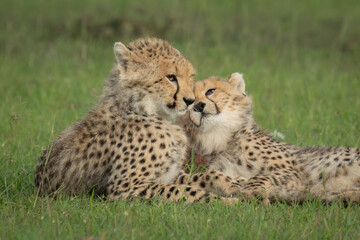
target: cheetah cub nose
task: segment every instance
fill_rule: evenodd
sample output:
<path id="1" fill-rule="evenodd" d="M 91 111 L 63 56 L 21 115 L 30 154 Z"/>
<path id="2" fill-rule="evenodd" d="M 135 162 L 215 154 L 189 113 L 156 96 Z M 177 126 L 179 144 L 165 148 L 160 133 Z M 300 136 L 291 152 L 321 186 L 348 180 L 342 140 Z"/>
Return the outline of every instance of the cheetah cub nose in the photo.
<path id="1" fill-rule="evenodd" d="M 188 106 L 194 103 L 195 99 L 188 99 L 184 97 L 183 99 L 186 105 Z"/>
<path id="2" fill-rule="evenodd" d="M 202 102 L 197 103 L 194 107 L 194 111 L 197 112 L 203 112 L 204 109 L 206 105 L 206 103 Z"/>

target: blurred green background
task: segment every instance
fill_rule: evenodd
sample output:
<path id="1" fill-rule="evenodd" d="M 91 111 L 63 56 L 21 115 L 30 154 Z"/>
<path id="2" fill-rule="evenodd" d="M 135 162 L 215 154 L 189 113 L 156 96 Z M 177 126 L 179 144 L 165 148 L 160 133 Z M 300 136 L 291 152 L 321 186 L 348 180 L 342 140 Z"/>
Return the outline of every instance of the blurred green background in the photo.
<path id="1" fill-rule="evenodd" d="M 197 80 L 213 75 L 227 77 L 234 72 L 244 72 L 248 93 L 253 96 L 255 117 L 262 126 L 270 131 L 278 130 L 285 135 L 285 141 L 303 146 L 314 145 L 333 145 L 360 146 L 360 26 L 360 4 L 358 0 L 254 1 L 217 1 L 213 0 L 189 1 L 162 1 L 118 0 L 89 1 L 1 0 L 0 5 L 0 162 L 0 239 L 17 238 L 72 238 L 90 236 L 109 238 L 165 238 L 171 236 L 178 238 L 232 238 L 241 236 L 245 238 L 359 238 L 359 206 L 345 209 L 340 206 L 328 207 L 316 204 L 301 206 L 274 205 L 269 208 L 261 205 L 244 204 L 234 209 L 220 206 L 193 206 L 158 204 L 93 202 L 86 197 L 59 199 L 36 199 L 36 190 L 33 182 L 34 172 L 40 153 L 58 134 L 73 122 L 81 119 L 96 102 L 114 61 L 112 48 L 115 41 L 128 42 L 140 37 L 152 36 L 166 39 L 182 52 L 194 65 L 198 71 Z M 126 220 L 124 211 L 129 211 L 131 218 Z M 235 222 L 229 226 L 224 219 L 230 219 Z"/>

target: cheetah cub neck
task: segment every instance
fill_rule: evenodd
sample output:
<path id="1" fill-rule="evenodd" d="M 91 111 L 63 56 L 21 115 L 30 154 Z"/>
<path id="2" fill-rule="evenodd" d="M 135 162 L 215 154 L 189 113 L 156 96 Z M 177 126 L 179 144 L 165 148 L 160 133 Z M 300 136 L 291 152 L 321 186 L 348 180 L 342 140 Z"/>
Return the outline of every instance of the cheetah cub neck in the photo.
<path id="1" fill-rule="evenodd" d="M 116 62 L 105 85 L 100 102 L 100 108 L 109 107 L 108 105 L 112 105 L 120 113 L 122 112 L 128 114 L 130 111 L 138 114 L 153 115 L 159 115 L 163 116 L 184 114 L 194 101 L 194 97 L 192 88 L 195 71 L 191 63 L 182 56 L 179 51 L 171 46 L 168 42 L 158 39 L 140 39 L 125 45 L 119 42 L 114 44 L 114 51 Z"/>
<path id="2" fill-rule="evenodd" d="M 240 73 L 234 73 L 228 81 L 215 77 L 211 77 L 201 82 L 197 82 L 194 87 L 195 96 L 196 100 L 196 104 L 192 110 L 185 115 L 178 118 L 180 123 L 185 129 L 196 151 L 204 156 L 214 152 L 224 151 L 232 137 L 239 129 L 251 127 L 254 123 L 251 108 L 251 98 L 246 96 L 245 89 L 245 83 Z"/>

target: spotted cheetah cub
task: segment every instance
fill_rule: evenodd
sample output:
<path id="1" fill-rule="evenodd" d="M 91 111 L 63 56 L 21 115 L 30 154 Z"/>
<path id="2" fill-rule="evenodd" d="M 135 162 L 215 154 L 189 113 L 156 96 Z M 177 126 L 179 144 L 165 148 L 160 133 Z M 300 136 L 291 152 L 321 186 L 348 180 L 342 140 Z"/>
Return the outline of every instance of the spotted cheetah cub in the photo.
<path id="1" fill-rule="evenodd" d="M 157 39 L 141 39 L 125 45 L 119 42 L 115 43 L 114 50 L 116 62 L 104 87 L 102 95 L 97 105 L 79 122 L 71 126 L 61 134 L 48 148 L 44 153 L 37 167 L 35 181 L 39 195 L 62 192 L 70 194 L 80 194 L 94 192 L 101 195 L 105 194 L 109 199 L 114 200 L 119 198 L 140 197 L 148 200 L 155 197 L 176 201 L 184 199 L 188 202 L 198 201 L 202 202 L 212 200 L 217 193 L 226 196 L 234 194 L 238 188 L 237 182 L 233 181 L 220 173 L 212 172 L 200 175 L 188 176 L 181 169 L 186 153 L 187 139 L 181 128 L 167 121 L 163 116 L 184 114 L 194 101 L 193 84 L 194 69 L 191 63 L 182 56 L 179 51 L 174 48 L 165 41 Z M 219 198 L 225 203 L 234 203 L 237 199 L 229 198 Z"/>
<path id="2" fill-rule="evenodd" d="M 252 115 L 252 99 L 245 94 L 245 83 L 241 74 L 234 73 L 228 81 L 212 77 L 201 82 L 197 82 L 194 87 L 196 101 L 193 110 L 179 119 L 184 127 L 196 152 L 208 161 L 210 169 L 220 171 L 233 178 L 242 182 L 243 186 L 242 194 L 246 197 L 256 197 L 260 196 L 266 201 L 278 199 L 293 201 L 300 201 L 309 196 L 329 200 L 341 198 L 360 202 L 360 152 L 359 148 L 337 147 L 299 147 L 276 141 L 256 124 Z"/>

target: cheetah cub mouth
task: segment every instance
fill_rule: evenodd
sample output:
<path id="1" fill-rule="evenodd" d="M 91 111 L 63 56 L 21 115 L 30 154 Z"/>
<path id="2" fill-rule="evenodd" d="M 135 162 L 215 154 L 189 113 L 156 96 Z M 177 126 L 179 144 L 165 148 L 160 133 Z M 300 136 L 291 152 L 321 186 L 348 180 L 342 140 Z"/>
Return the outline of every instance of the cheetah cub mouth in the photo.
<path id="1" fill-rule="evenodd" d="M 220 114 L 220 111 L 219 111 L 217 106 L 215 102 L 213 105 L 217 111 L 215 112 L 211 112 L 212 108 L 210 107 L 208 107 L 205 111 L 206 103 L 202 102 L 200 102 L 196 104 L 190 113 L 190 119 L 194 124 L 195 126 L 199 128 L 207 121 L 211 121 L 211 119 L 212 117 L 214 121 L 215 116 Z"/>

